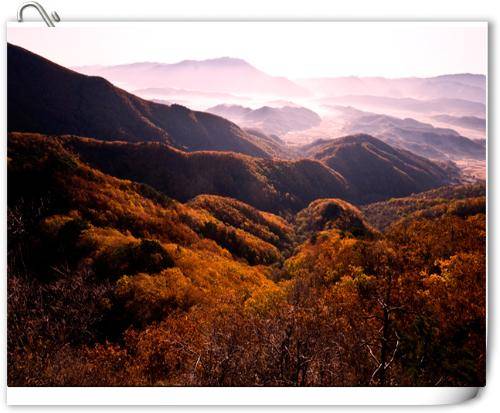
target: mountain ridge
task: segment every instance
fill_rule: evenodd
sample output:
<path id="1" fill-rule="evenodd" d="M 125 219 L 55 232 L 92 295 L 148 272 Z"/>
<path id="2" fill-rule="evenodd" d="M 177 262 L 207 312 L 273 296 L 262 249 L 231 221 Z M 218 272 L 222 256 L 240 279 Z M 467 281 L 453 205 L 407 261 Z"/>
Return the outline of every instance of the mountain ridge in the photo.
<path id="1" fill-rule="evenodd" d="M 296 131 L 305 130 L 318 125 L 321 123 L 321 118 L 316 112 L 304 107 L 285 106 L 279 107 L 263 106 L 253 109 L 239 105 L 232 105 L 220 104 L 207 109 L 207 112 L 215 114 L 231 120 L 240 125 L 247 127 L 257 128 L 269 134 L 281 135 L 291 131 Z"/>
<path id="2" fill-rule="evenodd" d="M 409 153 L 396 150 L 371 137 L 372 143 L 365 148 L 360 137 L 352 137 L 354 144 L 348 142 L 339 149 L 337 156 L 330 154 L 321 156 L 316 153 L 316 159 L 285 160 L 258 158 L 236 153 L 211 151 L 185 152 L 160 142 L 142 142 L 138 143 L 110 142 L 72 136 L 51 137 L 60 142 L 66 148 L 77 154 L 82 161 L 112 176 L 147 184 L 168 196 L 185 203 L 200 194 L 208 194 L 234 198 L 263 211 L 285 214 L 299 211 L 318 198 L 339 198 L 358 204 L 409 194 L 422 189 L 429 189 L 449 183 L 455 179 L 454 175 L 434 163 Z M 374 165 L 378 168 L 365 170 L 367 165 Z"/>
<path id="3" fill-rule="evenodd" d="M 309 155 L 335 169 L 351 183 L 356 190 L 356 196 L 363 203 L 371 202 L 377 198 L 402 196 L 415 192 L 419 192 L 451 182 L 458 177 L 445 170 L 432 161 L 408 151 L 395 148 L 372 136 L 364 134 L 358 134 L 326 141 L 321 141 L 316 145 L 308 145 Z"/>
<path id="4" fill-rule="evenodd" d="M 106 78 L 114 83 L 118 83 L 134 89 L 142 89 L 152 87 L 169 87 L 191 89 L 208 92 L 245 93 L 259 93 L 271 95 L 281 94 L 293 96 L 307 96 L 309 92 L 286 77 L 280 76 L 271 76 L 255 67 L 242 59 L 225 57 L 203 60 L 186 60 L 175 63 L 157 63 L 125 64 L 119 65 L 78 67 L 74 69 L 88 75 L 98 75 Z"/>
<path id="5" fill-rule="evenodd" d="M 8 57 L 8 131 L 37 132 L 56 135 L 71 134 L 107 140 L 146 141 L 155 141 L 164 142 L 185 150 L 199 150 L 208 149 L 240 152 L 255 156 L 267 157 L 271 156 L 256 143 L 255 137 L 251 137 L 233 123 L 216 115 L 194 111 L 179 105 L 165 105 L 144 100 L 116 87 L 103 78 L 86 76 L 65 68 L 24 49 L 9 44 L 7 49 Z"/>
<path id="6" fill-rule="evenodd" d="M 485 159 L 485 147 L 449 128 L 442 128 L 410 118 L 400 118 L 383 114 L 359 111 L 351 108 L 337 107 L 339 111 L 347 112 L 346 122 L 342 129 L 345 134 L 367 133 L 374 136 L 395 147 L 409 150 L 420 156 L 441 160 L 469 158 L 481 160 Z"/>

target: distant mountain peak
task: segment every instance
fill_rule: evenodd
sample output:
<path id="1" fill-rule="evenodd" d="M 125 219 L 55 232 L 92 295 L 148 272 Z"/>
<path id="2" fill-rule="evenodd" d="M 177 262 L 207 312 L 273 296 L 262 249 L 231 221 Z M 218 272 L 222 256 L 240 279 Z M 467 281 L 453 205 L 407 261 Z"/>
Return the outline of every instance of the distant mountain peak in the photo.
<path id="1" fill-rule="evenodd" d="M 196 66 L 219 67 L 227 66 L 236 67 L 245 67 L 257 70 L 248 62 L 242 59 L 226 56 L 220 57 L 205 59 L 187 59 L 172 63 L 161 62 L 157 61 L 143 61 L 127 63 L 104 65 L 85 65 L 74 67 L 73 69 L 85 71 L 86 70 L 99 70 L 111 68 L 117 69 L 118 68 L 134 68 L 138 69 L 143 68 L 151 68 L 174 67 Z"/>
<path id="2" fill-rule="evenodd" d="M 261 95 L 274 98 L 278 96 L 286 99 L 291 98 L 309 96 L 309 91 L 286 78 L 273 76 L 268 74 L 242 59 L 228 56 L 224 56 L 202 60 L 184 60 L 174 63 L 134 63 L 126 65 L 109 66 L 101 67 L 97 66 L 81 67 L 77 69 L 81 74 L 102 76 L 115 84 L 120 85 L 130 90 L 153 88 L 170 88 L 242 95 Z"/>
<path id="3" fill-rule="evenodd" d="M 250 68 L 256 70 L 251 64 L 242 59 L 225 56 L 224 57 L 220 57 L 201 60 L 197 60 L 191 59 L 183 60 L 177 63 L 171 64 L 173 66 L 203 66 L 215 68 L 227 67 Z"/>

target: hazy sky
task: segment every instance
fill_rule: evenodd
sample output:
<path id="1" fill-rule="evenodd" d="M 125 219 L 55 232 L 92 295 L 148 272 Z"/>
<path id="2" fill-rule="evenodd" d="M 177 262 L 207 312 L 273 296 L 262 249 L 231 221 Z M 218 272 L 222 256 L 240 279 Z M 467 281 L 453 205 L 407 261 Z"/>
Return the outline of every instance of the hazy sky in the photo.
<path id="1" fill-rule="evenodd" d="M 339 76 L 378 76 L 391 77 L 420 76 L 424 77 L 448 73 L 487 73 L 487 25 L 483 23 L 444 23 L 306 22 L 178 22 L 116 23 L 59 23 L 55 29 L 25 22 L 21 24 L 8 23 L 7 40 L 30 50 L 67 67 L 74 66 L 101 64 L 105 65 L 148 61 L 172 63 L 187 59 L 199 60 L 225 56 L 241 58 L 269 74 L 293 78 Z"/>

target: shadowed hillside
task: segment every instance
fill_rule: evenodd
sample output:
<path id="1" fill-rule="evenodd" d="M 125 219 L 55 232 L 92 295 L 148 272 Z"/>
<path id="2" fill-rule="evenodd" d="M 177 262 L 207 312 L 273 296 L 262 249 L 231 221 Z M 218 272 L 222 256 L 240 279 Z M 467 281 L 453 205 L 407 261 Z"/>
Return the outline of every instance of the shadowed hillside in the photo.
<path id="1" fill-rule="evenodd" d="M 160 143 L 140 143 L 136 144 L 100 142 L 95 140 L 72 137 L 64 137 L 63 144 L 78 153 L 84 161 L 112 175 L 148 184 L 171 197 L 182 201 L 186 201 L 200 194 L 211 194 L 231 197 L 247 203 L 259 209 L 272 212 L 299 210 L 315 199 L 334 195 L 349 198 L 350 190 L 344 178 L 320 162 L 306 159 L 297 161 L 269 160 L 231 153 L 217 152 L 200 152 L 186 153 Z"/>
<path id="2" fill-rule="evenodd" d="M 429 160 L 407 151 L 394 148 L 369 135 L 353 135 L 329 141 L 319 141 L 317 145 L 308 145 L 308 151 L 313 158 L 319 160 L 339 172 L 351 186 L 354 192 L 353 198 L 363 203 L 396 196 L 402 196 L 422 191 L 448 183 L 455 179 L 451 173 Z"/>
<path id="3" fill-rule="evenodd" d="M 86 76 L 62 67 L 24 49 L 8 44 L 8 131 L 38 132 L 48 134 L 74 134 L 103 140 L 146 141 L 165 142 L 185 150 L 215 150 L 239 152 L 255 156 L 268 157 L 267 151 L 259 147 L 256 136 L 251 137 L 234 124 L 220 117 L 202 112 L 196 112 L 179 105 L 170 106 L 143 100 L 114 86 L 103 78 Z"/>
<path id="4" fill-rule="evenodd" d="M 393 149 L 375 138 L 360 136 L 337 140 L 334 146 L 330 144 L 315 153 L 316 160 L 305 159 L 293 161 L 260 159 L 236 154 L 217 152 L 200 152 L 186 153 L 158 143 L 108 143 L 73 137 L 64 137 L 64 144 L 77 152 L 83 160 L 112 175 L 145 183 L 178 200 L 186 201 L 200 194 L 213 194 L 235 198 L 262 210 L 273 212 L 297 211 L 304 208 L 311 202 L 319 198 L 342 198 L 351 202 L 360 203 L 397 196 L 402 196 L 448 183 L 452 178 L 450 173 L 433 163 L 410 153 Z"/>

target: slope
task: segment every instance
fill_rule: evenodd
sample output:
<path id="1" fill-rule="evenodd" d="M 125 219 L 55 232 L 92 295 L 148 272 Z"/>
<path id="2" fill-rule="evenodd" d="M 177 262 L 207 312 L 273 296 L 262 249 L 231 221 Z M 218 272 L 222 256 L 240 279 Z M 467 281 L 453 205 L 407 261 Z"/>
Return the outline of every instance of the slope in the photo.
<path id="1" fill-rule="evenodd" d="M 391 197 L 408 195 L 414 192 L 419 192 L 449 183 L 457 179 L 452 172 L 446 170 L 429 160 L 404 150 L 394 148 L 371 136 L 360 134 L 332 140 L 326 143 L 322 142 L 315 146 L 309 144 L 309 154 L 315 159 L 320 160 L 333 169 L 339 172 L 349 183 L 354 192 L 354 198 L 363 203 Z"/>
<path id="2" fill-rule="evenodd" d="M 202 112 L 196 112 L 182 106 L 174 105 L 169 106 L 144 100 L 122 90 L 100 77 L 89 77 L 67 69 L 22 48 L 9 44 L 7 52 L 8 56 L 8 131 L 37 132 L 47 134 L 75 134 L 103 140 L 146 141 L 166 142 L 185 150 L 215 150 L 234 151 L 256 156 L 269 156 L 266 152 L 257 145 L 255 137 L 250 137 L 235 124 L 215 115 Z"/>

